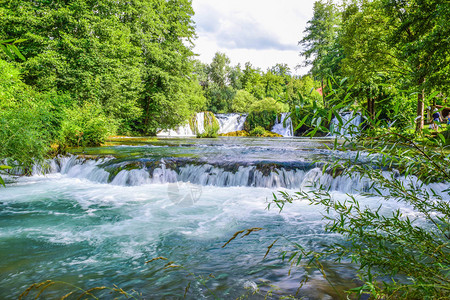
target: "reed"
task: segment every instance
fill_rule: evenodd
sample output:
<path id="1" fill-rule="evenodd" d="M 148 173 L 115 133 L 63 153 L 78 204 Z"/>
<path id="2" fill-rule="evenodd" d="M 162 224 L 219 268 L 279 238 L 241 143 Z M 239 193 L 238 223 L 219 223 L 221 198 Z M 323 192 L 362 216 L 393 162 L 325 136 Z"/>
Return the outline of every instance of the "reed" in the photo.
<path id="1" fill-rule="evenodd" d="M 444 137 L 439 137 L 423 142 L 424 136 L 414 136 L 387 129 L 381 134 L 374 132 L 371 128 L 381 128 L 381 122 L 366 118 L 366 122 L 373 123 L 366 132 L 358 132 L 358 136 L 341 137 L 344 142 L 335 142 L 333 150 L 352 151 L 356 154 L 349 159 L 342 159 L 323 165 L 322 171 L 334 177 L 342 176 L 370 180 L 371 184 L 363 196 L 381 198 L 379 206 L 374 208 L 362 205 L 351 193 L 343 200 L 336 200 L 330 189 L 319 182 L 314 182 L 306 189 L 292 194 L 281 191 L 273 196 L 273 200 L 268 204 L 268 208 L 274 205 L 281 211 L 285 209 L 285 205 L 297 201 L 307 201 L 311 205 L 322 206 L 324 210 L 325 232 L 342 235 L 342 241 L 327 245 L 324 251 L 317 252 L 310 250 L 306 246 L 292 243 L 293 250 L 281 253 L 284 260 L 287 256 L 291 264 L 298 265 L 302 263 L 317 269 L 327 278 L 322 261 L 351 262 L 359 266 L 358 274 L 361 284 L 345 292 L 375 299 L 448 299 L 450 295 L 450 203 L 444 198 L 444 194 L 450 194 L 450 189 L 434 190 L 429 184 L 450 182 L 450 162 Z M 413 210 L 415 217 L 411 217 L 399 209 L 392 211 L 385 209 L 385 204 L 395 201 L 404 203 Z M 363 154 L 368 155 L 364 163 L 358 159 Z"/>

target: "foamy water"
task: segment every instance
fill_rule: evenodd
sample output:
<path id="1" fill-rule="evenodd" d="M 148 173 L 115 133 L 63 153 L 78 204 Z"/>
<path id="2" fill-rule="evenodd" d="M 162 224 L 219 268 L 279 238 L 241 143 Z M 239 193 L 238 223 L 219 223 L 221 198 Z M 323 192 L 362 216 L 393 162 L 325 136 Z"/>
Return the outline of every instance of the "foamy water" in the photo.
<path id="1" fill-rule="evenodd" d="M 205 276 L 214 274 L 205 285 L 220 299 L 236 298 L 260 285 L 262 291 L 249 298 L 260 300 L 269 289 L 268 284 L 280 287 L 274 297 L 295 293 L 304 275 L 309 274 L 311 280 L 300 293 L 310 299 L 323 299 L 335 297 L 334 291 L 318 273 L 301 265 L 288 276 L 289 264 L 280 259 L 280 251 L 292 249 L 292 241 L 313 249 L 321 249 L 322 245 L 338 241 L 340 237 L 324 232 L 323 209 L 319 206 L 311 206 L 305 201 L 298 201 L 287 205 L 281 213 L 276 209 L 266 209 L 273 193 L 282 190 L 292 193 L 319 181 L 330 187 L 333 197 L 337 200 L 346 199 L 346 193 L 353 193 L 363 206 L 378 207 L 382 202 L 384 213 L 400 208 L 405 215 L 420 217 L 407 205 L 395 202 L 386 203 L 378 197 L 367 198 L 359 195 L 359 191 L 367 187 L 367 182 L 358 178 L 332 177 L 322 173 L 312 162 L 293 163 L 292 157 L 277 149 L 306 150 L 311 146 L 300 141 L 284 141 L 289 144 L 253 148 L 243 161 L 236 159 L 223 165 L 198 159 L 194 154 L 202 146 L 187 147 L 188 140 L 176 149 L 182 154 L 183 160 L 161 159 L 155 147 L 142 147 L 129 152 L 129 147 L 111 147 L 117 155 L 127 153 L 125 158 L 117 159 L 111 156 L 99 159 L 89 159 L 70 156 L 51 161 L 45 175 L 36 168 L 34 176 L 20 178 L 0 191 L 0 287 L 0 299 L 14 299 L 31 284 L 49 279 L 67 282 L 86 289 L 103 285 L 110 286 L 117 285 L 127 291 L 137 290 L 147 298 L 183 298 L 187 284 L 191 283 L 187 299 L 213 299 L 212 294 L 189 273 Z M 332 278 L 352 287 L 355 276 L 355 266 L 347 263 L 338 264 L 329 262 L 324 264 Z M 225 139 L 214 145 L 204 142 L 216 158 L 220 151 L 233 157 L 247 148 L 232 139 L 234 144 L 227 144 Z M 163 270 L 164 261 L 145 262 L 161 255 L 186 268 Z M 235 232 L 254 227 L 264 228 L 243 238 L 238 237 L 222 248 Z M 46 299 L 61 297 L 64 290 L 59 285 L 45 294 Z M 270 254 L 264 259 L 267 249 L 277 238 Z M 437 184 L 432 188 L 442 191 L 446 186 Z M 326 154 L 330 157 L 337 154 L 331 152 Z M 279 157 L 274 157 L 274 153 L 281 153 Z M 267 148 L 271 154 L 266 158 Z"/>

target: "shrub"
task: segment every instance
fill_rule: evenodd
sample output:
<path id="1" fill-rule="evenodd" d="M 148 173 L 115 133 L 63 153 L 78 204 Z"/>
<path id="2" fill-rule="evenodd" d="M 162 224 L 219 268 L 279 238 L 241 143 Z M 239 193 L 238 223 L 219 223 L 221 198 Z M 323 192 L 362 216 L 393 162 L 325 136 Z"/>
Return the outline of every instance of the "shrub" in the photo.
<path id="1" fill-rule="evenodd" d="M 248 115 L 244 124 L 244 130 L 245 130 L 249 132 L 259 126 L 260 127 L 264 128 L 266 130 L 270 131 L 274 125 L 277 117 L 277 113 L 273 111 L 264 111 L 260 112 L 250 112 Z"/>
<path id="2" fill-rule="evenodd" d="M 266 134 L 266 130 L 262 127 L 260 126 L 255 127 L 253 130 L 252 130 L 249 132 L 250 136 L 258 136 L 260 137 L 265 135 Z"/>
<path id="3" fill-rule="evenodd" d="M 0 60 L 0 139 L 1 143 L 0 150 L 0 159 L 6 159 L 10 163 L 14 163 L 25 169 L 25 171 L 29 170 L 36 161 L 40 161 L 46 157 L 50 148 L 50 144 L 59 138 L 63 113 L 62 107 L 68 100 L 66 96 L 55 94 L 57 93 L 41 93 L 37 92 L 22 82 L 17 68 L 10 64 Z"/>
<path id="4" fill-rule="evenodd" d="M 233 100 L 232 105 L 232 111 L 234 112 L 245 113 L 250 112 L 250 108 L 254 103 L 258 101 L 254 96 L 247 91 L 245 90 L 238 90 Z"/>
<path id="5" fill-rule="evenodd" d="M 35 160 L 41 160 L 45 157 L 50 145 L 50 139 L 43 127 L 40 111 L 30 109 L 30 107 L 19 107 L 15 109 L 2 111 L 0 114 L 0 142 L 1 140 L 0 155 L 1 158 L 13 161 L 21 166 L 28 168 L 32 166 Z"/>
<path id="6" fill-rule="evenodd" d="M 318 268 L 326 279 L 326 274 L 320 261 L 328 259 L 340 261 L 349 261 L 359 264 L 359 276 L 362 281 L 361 286 L 349 290 L 359 296 L 364 295 L 376 299 L 447 299 L 450 294 L 450 247 L 448 242 L 450 238 L 450 205 L 448 201 L 450 174 L 448 155 L 443 146 L 444 140 L 436 139 L 435 147 L 429 148 L 416 142 L 406 135 L 389 131 L 381 136 L 359 136 L 358 141 L 345 139 L 350 142 L 346 145 L 354 152 L 364 149 L 365 161 L 370 161 L 370 165 L 359 161 L 357 152 L 355 159 L 344 159 L 323 165 L 323 171 L 334 177 L 340 176 L 370 180 L 370 189 L 364 191 L 364 197 L 376 196 L 379 204 L 374 208 L 363 205 L 351 193 L 343 200 L 336 199 L 325 182 L 314 181 L 309 188 L 291 195 L 285 192 L 280 192 L 280 199 L 274 194 L 274 201 L 281 210 L 285 203 L 306 199 L 312 205 L 321 205 L 325 208 L 326 232 L 343 236 L 343 241 L 327 245 L 317 252 L 295 243 L 293 251 L 288 256 L 292 264 L 300 264 L 302 260 Z M 406 210 L 401 208 L 392 211 L 392 202 L 401 202 L 408 206 Z M 344 150 L 336 141 L 334 149 Z"/>
<path id="7" fill-rule="evenodd" d="M 210 138 L 214 137 L 214 138 L 218 136 L 218 132 L 220 128 L 220 125 L 217 119 L 213 113 L 208 111 L 205 111 L 203 120 L 198 120 L 197 119 L 195 114 L 189 121 L 190 126 L 192 131 L 195 133 L 198 138 Z M 201 122 L 203 121 L 203 124 L 204 132 L 201 133 L 197 132 L 198 125 L 197 122 Z"/>
<path id="8" fill-rule="evenodd" d="M 249 107 L 249 111 L 252 112 L 263 112 L 265 111 L 277 113 L 287 112 L 289 111 L 289 107 L 288 105 L 281 102 L 277 101 L 272 98 L 269 97 L 252 103 Z"/>
<path id="9" fill-rule="evenodd" d="M 197 138 L 217 138 L 218 136 L 218 129 L 212 128 L 207 128 L 209 129 L 204 129 L 206 130 L 202 133 L 198 133 L 197 135 Z"/>
<path id="10" fill-rule="evenodd" d="M 116 125 L 114 121 L 106 117 L 103 113 L 100 106 L 92 104 L 86 104 L 80 107 L 75 107 L 66 110 L 67 118 L 62 125 L 62 142 L 65 147 L 80 146 L 97 146 L 105 142 L 106 138 L 111 135 L 116 131 Z"/>

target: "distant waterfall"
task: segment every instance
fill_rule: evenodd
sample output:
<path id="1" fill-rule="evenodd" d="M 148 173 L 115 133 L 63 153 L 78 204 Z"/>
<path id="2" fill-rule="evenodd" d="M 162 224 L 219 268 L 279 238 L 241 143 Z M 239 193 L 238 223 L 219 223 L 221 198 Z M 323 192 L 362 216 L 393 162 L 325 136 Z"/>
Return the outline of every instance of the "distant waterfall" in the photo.
<path id="1" fill-rule="evenodd" d="M 330 126 L 330 134 L 334 136 L 349 136 L 353 133 L 359 132 L 362 121 L 362 116 L 358 113 L 354 114 L 353 112 L 347 112 L 340 114 L 342 120 L 342 124 L 340 124 L 338 119 L 335 116 L 332 120 Z"/>
<path id="2" fill-rule="evenodd" d="M 219 132 L 217 133 L 222 134 L 243 130 L 245 121 L 246 121 L 247 114 L 231 113 L 227 114 L 217 114 L 215 115 L 219 123 L 220 127 Z"/>
<path id="3" fill-rule="evenodd" d="M 178 128 L 174 129 L 167 130 L 163 130 L 158 133 L 157 132 L 157 136 L 164 137 L 187 137 L 196 136 L 198 132 L 199 133 L 201 134 L 205 131 L 204 127 L 204 123 L 205 113 L 203 112 L 199 112 L 192 118 L 191 123 L 188 120 L 184 125 L 180 125 Z"/>
<path id="4" fill-rule="evenodd" d="M 294 136 L 293 129 L 292 121 L 289 115 L 291 113 L 281 113 L 281 116 L 279 120 L 278 118 L 278 114 L 275 123 L 271 131 L 275 133 L 279 134 L 285 137 L 290 137 Z"/>
<path id="5" fill-rule="evenodd" d="M 186 124 L 182 125 L 175 129 L 167 130 L 163 130 L 158 133 L 157 136 L 164 137 L 190 137 L 205 132 L 205 119 L 209 116 L 204 112 L 198 112 L 191 120 L 191 122 L 188 121 Z M 242 130 L 243 130 L 247 114 L 231 113 L 227 114 L 214 114 L 214 116 L 217 120 L 220 126 L 218 133 L 222 134 Z M 207 113 L 211 115 L 213 113 Z"/>
<path id="6" fill-rule="evenodd" d="M 204 132 L 205 130 L 204 126 L 206 117 L 208 117 L 208 114 L 212 115 L 212 113 L 199 112 L 189 121 L 175 129 L 167 130 L 163 130 L 158 133 L 157 136 L 164 137 L 188 137 L 195 136 Z M 214 114 L 214 116 L 218 121 L 220 128 L 218 132 L 220 134 L 224 134 L 232 132 L 239 131 L 244 129 L 244 124 L 248 114 L 230 113 L 227 114 Z M 290 137 L 294 136 L 292 121 L 288 113 L 282 113 L 277 115 L 275 123 L 271 131 L 279 134 L 285 137 Z"/>

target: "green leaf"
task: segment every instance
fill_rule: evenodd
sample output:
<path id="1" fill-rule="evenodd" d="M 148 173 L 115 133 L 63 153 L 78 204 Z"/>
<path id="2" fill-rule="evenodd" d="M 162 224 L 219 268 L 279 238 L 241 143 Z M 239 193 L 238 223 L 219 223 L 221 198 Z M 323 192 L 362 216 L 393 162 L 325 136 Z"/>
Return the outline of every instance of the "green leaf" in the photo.
<path id="1" fill-rule="evenodd" d="M 16 55 L 21 59 L 24 61 L 26 60 L 25 58 L 18 49 L 15 45 L 11 45 L 11 47 Z"/>
<path id="2" fill-rule="evenodd" d="M 339 125 L 343 126 L 341 125 L 344 125 L 343 122 L 343 121 L 339 113 L 335 112 L 335 116 L 337 119 L 339 123 Z"/>
<path id="3" fill-rule="evenodd" d="M 306 121 L 308 117 L 309 116 L 305 116 L 299 123 L 296 127 L 294 131 L 298 130 L 299 128 L 303 126 L 303 125 Z"/>
<path id="4" fill-rule="evenodd" d="M 13 44 L 21 43 L 25 41 L 27 41 L 27 39 L 17 39 L 19 40 L 15 40 Z"/>
<path id="5" fill-rule="evenodd" d="M 427 97 L 427 100 L 430 100 L 437 96 L 439 93 L 440 95 L 440 91 L 436 91 L 434 92 Z"/>
<path id="6" fill-rule="evenodd" d="M 10 48 L 11 46 L 10 44 L 6 44 L 6 48 L 5 46 L 4 50 L 8 56 L 9 57 L 12 59 L 14 59 L 14 57 L 13 53 L 12 53 Z"/>
<path id="7" fill-rule="evenodd" d="M 343 102 L 347 101 L 347 100 L 351 95 L 351 93 L 347 93 L 343 100 Z"/>

